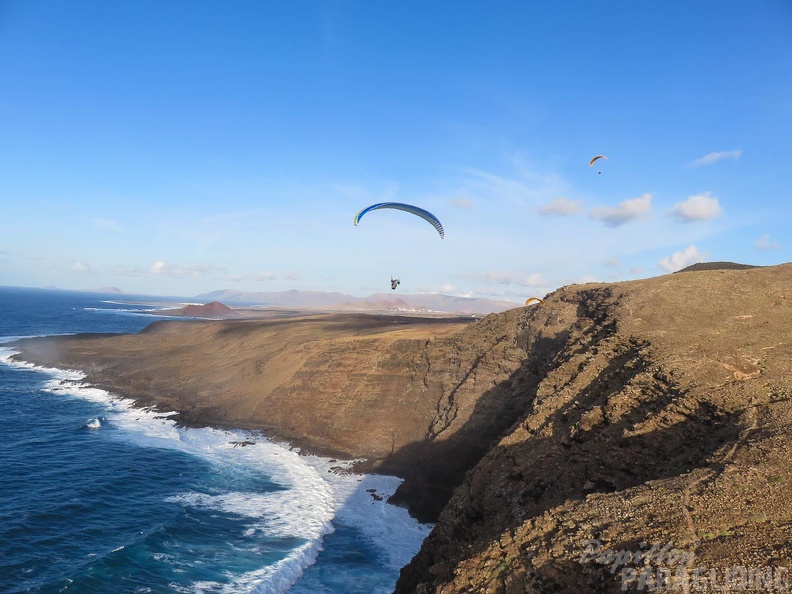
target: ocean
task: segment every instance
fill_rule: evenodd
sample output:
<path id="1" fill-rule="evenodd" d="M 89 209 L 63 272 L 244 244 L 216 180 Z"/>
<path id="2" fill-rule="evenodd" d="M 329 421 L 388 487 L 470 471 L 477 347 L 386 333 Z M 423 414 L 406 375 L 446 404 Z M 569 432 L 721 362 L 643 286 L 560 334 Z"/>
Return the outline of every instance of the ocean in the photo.
<path id="1" fill-rule="evenodd" d="M 162 305 L 140 305 L 163 299 L 56 291 L 0 287 L 0 562 L 0 592 L 54 592 L 97 593 L 144 592 L 344 594 L 392 592 L 401 567 L 410 560 L 431 528 L 410 518 L 405 510 L 385 503 L 401 481 L 395 477 L 351 474 L 344 463 L 298 452 L 254 432 L 178 427 L 166 412 L 132 407 L 131 402 L 85 384 L 78 371 L 44 369 L 11 361 L 14 338 L 87 332 L 137 332 L 156 319 L 140 310 L 155 310 Z"/>

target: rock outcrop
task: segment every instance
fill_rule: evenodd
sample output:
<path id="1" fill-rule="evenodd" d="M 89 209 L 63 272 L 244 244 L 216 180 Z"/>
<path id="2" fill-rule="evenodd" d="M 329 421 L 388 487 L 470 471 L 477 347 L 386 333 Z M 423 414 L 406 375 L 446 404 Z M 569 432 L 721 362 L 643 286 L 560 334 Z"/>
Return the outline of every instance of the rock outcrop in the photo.
<path id="1" fill-rule="evenodd" d="M 208 319 L 231 319 L 241 317 L 239 312 L 220 302 L 215 301 L 204 304 L 189 304 L 177 309 L 169 310 L 157 310 L 150 312 L 160 316 L 165 315 L 181 316 Z"/>

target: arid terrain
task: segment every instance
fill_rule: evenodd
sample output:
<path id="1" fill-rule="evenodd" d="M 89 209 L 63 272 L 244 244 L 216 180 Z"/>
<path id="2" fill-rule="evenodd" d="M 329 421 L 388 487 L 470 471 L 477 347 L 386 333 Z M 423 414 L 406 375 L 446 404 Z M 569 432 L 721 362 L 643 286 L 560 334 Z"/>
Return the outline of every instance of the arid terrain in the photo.
<path id="1" fill-rule="evenodd" d="M 366 468 L 398 474 L 406 479 L 394 498 L 420 518 L 438 521 L 418 555 L 402 571 L 396 592 L 610 592 L 647 590 L 698 592 L 738 567 L 768 592 L 792 582 L 792 499 L 792 265 L 729 270 L 726 264 L 638 281 L 567 286 L 547 296 L 543 304 L 490 315 L 480 320 L 338 314 L 263 320 L 157 321 L 138 335 L 82 335 L 21 341 L 21 358 L 41 364 L 84 370 L 88 381 L 145 404 L 179 412 L 183 423 L 253 428 L 317 451 L 370 460 Z M 689 579 L 698 569 L 709 578 Z"/>

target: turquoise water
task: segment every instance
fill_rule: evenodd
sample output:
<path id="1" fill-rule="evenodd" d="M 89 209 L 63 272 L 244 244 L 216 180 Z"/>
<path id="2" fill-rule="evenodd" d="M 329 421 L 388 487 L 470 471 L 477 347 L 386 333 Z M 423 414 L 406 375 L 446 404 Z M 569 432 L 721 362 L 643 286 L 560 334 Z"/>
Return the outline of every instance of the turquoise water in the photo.
<path id="1" fill-rule="evenodd" d="M 352 475 L 337 470 L 338 463 L 297 453 L 250 432 L 179 428 L 165 414 L 133 408 L 130 402 L 84 384 L 76 372 L 44 370 L 10 362 L 14 337 L 82 332 L 137 332 L 153 320 L 136 312 L 144 306 L 118 302 L 115 296 L 0 288 L 0 405 L 0 553 L 0 592 L 225 592 L 364 593 L 392 591 L 400 568 L 418 549 L 429 528 L 410 520 L 405 511 L 377 500 L 368 490 L 387 497 L 399 483 L 394 477 Z M 252 441 L 256 444 L 239 448 L 239 441 Z"/>

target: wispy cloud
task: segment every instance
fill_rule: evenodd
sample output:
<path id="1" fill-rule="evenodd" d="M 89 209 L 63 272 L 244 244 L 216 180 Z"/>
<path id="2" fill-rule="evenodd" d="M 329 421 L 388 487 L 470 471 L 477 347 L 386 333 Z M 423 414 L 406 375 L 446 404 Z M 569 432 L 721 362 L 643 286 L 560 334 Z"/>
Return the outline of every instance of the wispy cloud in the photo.
<path id="1" fill-rule="evenodd" d="M 617 268 L 621 266 L 621 260 L 617 258 L 608 258 L 610 259 L 606 259 L 603 263 L 603 266 L 610 268 Z"/>
<path id="2" fill-rule="evenodd" d="M 762 251 L 771 251 L 780 249 L 780 245 L 778 243 L 771 241 L 771 237 L 769 233 L 766 233 L 761 236 L 755 241 L 755 247 Z"/>
<path id="3" fill-rule="evenodd" d="M 694 161 L 689 165 L 692 167 L 701 167 L 711 165 L 720 161 L 728 159 L 733 160 L 738 160 L 742 154 L 742 150 L 731 150 L 729 151 L 723 151 L 711 152 L 704 156 Z"/>
<path id="4" fill-rule="evenodd" d="M 155 261 L 151 266 L 149 270 L 153 275 L 163 276 L 173 278 L 179 278 L 198 277 L 217 272 L 224 273 L 227 269 L 214 266 L 202 264 L 198 264 L 182 267 L 175 268 L 168 265 L 163 261 Z"/>
<path id="5" fill-rule="evenodd" d="M 710 195 L 710 192 L 703 192 L 703 193 L 691 196 L 686 200 L 675 205 L 671 215 L 678 220 L 685 222 L 699 221 L 712 219 L 722 215 L 723 211 L 717 198 Z"/>
<path id="6" fill-rule="evenodd" d="M 72 269 L 77 272 L 90 272 L 91 268 L 89 264 L 81 260 L 78 260 L 73 264 Z"/>
<path id="7" fill-rule="evenodd" d="M 101 218 L 94 218 L 92 221 L 93 225 L 101 229 L 116 232 L 123 231 L 119 224 L 115 221 Z"/>
<path id="8" fill-rule="evenodd" d="M 706 254 L 701 253 L 695 245 L 692 244 L 681 251 L 676 252 L 660 261 L 657 265 L 668 272 L 675 272 L 693 264 L 706 261 Z"/>
<path id="9" fill-rule="evenodd" d="M 649 192 L 639 197 L 623 201 L 615 207 L 600 207 L 595 209 L 590 212 L 589 217 L 593 219 L 600 220 L 610 227 L 615 227 L 639 218 L 651 209 L 651 202 L 652 196 Z"/>
<path id="10" fill-rule="evenodd" d="M 542 206 L 539 211 L 541 215 L 558 215 L 562 216 L 574 214 L 581 211 L 582 203 L 580 200 L 571 200 L 564 197 L 560 197 Z"/>
<path id="11" fill-rule="evenodd" d="M 222 280 L 225 280 L 233 282 L 252 281 L 268 281 L 275 280 L 277 277 L 275 273 L 271 271 L 265 271 L 260 273 L 250 274 L 226 274 L 222 276 Z"/>
<path id="12" fill-rule="evenodd" d="M 34 262 L 40 262 L 44 260 L 44 258 L 40 256 L 23 252 L 19 252 L 7 250 L 0 250 L 0 255 L 5 256 L 16 259 L 21 259 Z"/>
<path id="13" fill-rule="evenodd" d="M 481 282 L 490 284 L 507 285 L 515 285 L 523 287 L 542 287 L 548 284 L 541 273 L 526 274 L 518 272 L 489 271 L 484 273 L 469 275 L 469 277 Z"/>
<path id="14" fill-rule="evenodd" d="M 143 277 L 147 276 L 147 272 L 138 266 L 130 265 L 114 265 L 107 268 L 102 272 L 113 276 L 134 277 Z"/>
<path id="15" fill-rule="evenodd" d="M 473 204 L 472 200 L 465 198 L 454 198 L 451 202 L 453 206 L 460 209 L 467 210 L 473 210 Z"/>
<path id="16" fill-rule="evenodd" d="M 494 199 L 505 200 L 523 206 L 527 204 L 534 204 L 547 201 L 552 197 L 568 191 L 568 184 L 555 173 L 538 173 L 529 167 L 522 164 L 518 169 L 517 175 L 510 177 L 506 177 L 481 170 L 471 169 L 466 170 L 467 179 L 462 181 L 464 193 L 487 199 Z"/>

